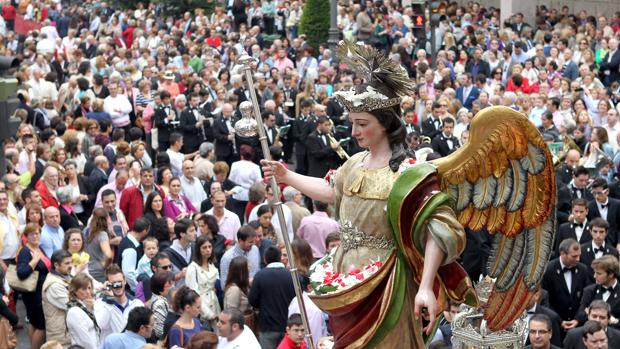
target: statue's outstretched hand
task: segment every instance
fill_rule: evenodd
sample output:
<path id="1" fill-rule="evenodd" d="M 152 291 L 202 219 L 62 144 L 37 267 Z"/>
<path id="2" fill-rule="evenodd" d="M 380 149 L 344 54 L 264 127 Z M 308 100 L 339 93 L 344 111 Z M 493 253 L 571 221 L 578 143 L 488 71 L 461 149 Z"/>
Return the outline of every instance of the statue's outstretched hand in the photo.
<path id="1" fill-rule="evenodd" d="M 425 289 L 421 288 L 416 295 L 415 300 L 414 308 L 414 312 L 416 319 L 419 319 L 421 315 L 425 320 L 429 321 L 428 325 L 422 329 L 428 336 L 432 331 L 436 320 L 435 316 L 437 307 L 437 303 L 436 298 L 434 292 L 430 289 Z"/>
<path id="2" fill-rule="evenodd" d="M 287 172 L 287 170 L 282 163 L 276 161 L 272 161 L 262 160 L 260 161 L 262 168 L 265 177 L 269 178 L 274 175 L 276 180 L 279 184 L 280 183 L 284 182 L 284 178 Z"/>

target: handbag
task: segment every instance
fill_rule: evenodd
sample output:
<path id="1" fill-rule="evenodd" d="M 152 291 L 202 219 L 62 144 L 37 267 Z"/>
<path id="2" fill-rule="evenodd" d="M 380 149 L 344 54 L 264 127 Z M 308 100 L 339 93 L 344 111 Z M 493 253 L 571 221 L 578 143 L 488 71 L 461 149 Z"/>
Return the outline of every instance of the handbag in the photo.
<path id="1" fill-rule="evenodd" d="M 15 334 L 8 320 L 4 317 L 0 316 L 0 349 L 12 349 L 16 348 L 17 344 L 17 339 Z"/>
<path id="2" fill-rule="evenodd" d="M 257 333 L 258 328 L 257 327 L 257 317 L 255 312 L 253 309 L 249 309 L 244 312 L 243 317 L 244 315 L 244 323 L 253 331 L 251 332 Z"/>
<path id="3" fill-rule="evenodd" d="M 16 291 L 21 292 L 34 292 L 36 288 L 39 275 L 39 272 L 35 270 L 28 278 L 22 280 L 17 276 L 16 265 L 10 264 L 7 269 L 6 278 L 8 283 L 10 287 Z"/>

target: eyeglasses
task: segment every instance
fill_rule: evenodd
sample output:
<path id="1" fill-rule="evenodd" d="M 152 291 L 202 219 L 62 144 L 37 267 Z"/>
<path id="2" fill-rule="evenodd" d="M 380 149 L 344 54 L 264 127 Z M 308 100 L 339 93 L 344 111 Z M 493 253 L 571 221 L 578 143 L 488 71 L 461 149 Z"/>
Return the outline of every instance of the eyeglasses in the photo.
<path id="1" fill-rule="evenodd" d="M 598 196 L 607 194 L 607 190 L 602 190 L 604 191 L 591 191 L 591 192 L 594 196 Z"/>
<path id="2" fill-rule="evenodd" d="M 536 330 L 530 329 L 529 332 L 530 334 L 535 335 L 544 335 L 550 332 L 549 330 Z"/>

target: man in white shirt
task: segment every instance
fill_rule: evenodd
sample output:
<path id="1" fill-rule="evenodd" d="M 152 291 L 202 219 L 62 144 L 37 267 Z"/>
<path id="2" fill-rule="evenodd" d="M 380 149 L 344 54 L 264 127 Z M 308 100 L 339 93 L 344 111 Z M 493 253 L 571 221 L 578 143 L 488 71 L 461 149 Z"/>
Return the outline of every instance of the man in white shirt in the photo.
<path id="1" fill-rule="evenodd" d="M 122 271 L 118 265 L 112 264 L 106 270 L 106 282 L 104 283 L 106 295 L 102 298 L 96 300 L 94 306 L 94 314 L 101 331 L 101 338 L 105 338 L 110 335 L 116 333 L 120 333 L 126 327 L 128 315 L 133 308 L 144 306 L 141 300 L 129 298 L 125 291 L 126 283 L 125 277 Z"/>
<path id="2" fill-rule="evenodd" d="M 219 234 L 223 235 L 226 239 L 235 241 L 236 239 L 237 233 L 241 225 L 239 218 L 235 213 L 225 208 L 226 202 L 226 194 L 222 191 L 216 191 L 211 197 L 212 208 L 206 212 L 206 214 L 215 216 L 218 222 L 219 228 Z"/>
<path id="3" fill-rule="evenodd" d="M 56 101 L 58 97 L 58 92 L 54 84 L 43 79 L 43 72 L 38 66 L 34 65 L 32 69 L 32 78 L 27 82 L 30 87 L 29 92 L 31 99 L 37 99 L 40 101 L 46 99 Z"/>
<path id="4" fill-rule="evenodd" d="M 200 179 L 199 179 L 194 176 L 195 170 L 195 166 L 193 161 L 189 159 L 183 161 L 183 174 L 180 178 L 183 194 L 190 200 L 192 204 L 195 208 L 199 209 L 201 204 L 207 197 Z"/>
<path id="5" fill-rule="evenodd" d="M 15 264 L 15 259 L 20 243 L 17 230 L 18 224 L 17 216 L 11 213 L 8 208 L 9 204 L 9 200 L 7 192 L 1 189 L 0 194 L 0 268 L 5 271 L 7 270 L 8 264 Z"/>
<path id="6" fill-rule="evenodd" d="M 615 153 L 619 149 L 619 145 L 617 140 L 617 136 L 620 130 L 620 126 L 618 123 L 618 117 L 619 111 L 613 108 L 610 108 L 607 113 L 607 123 L 603 126 L 606 130 L 608 135 L 608 141 Z"/>
<path id="7" fill-rule="evenodd" d="M 108 89 L 111 94 L 104 99 L 104 111 L 108 113 L 110 116 L 114 127 L 119 128 L 123 128 L 130 125 L 130 119 L 129 114 L 133 109 L 126 95 L 118 95 L 119 88 L 117 83 L 112 82 L 108 85 Z"/>
<path id="8" fill-rule="evenodd" d="M 237 308 L 229 308 L 221 312 L 218 317 L 217 327 L 220 335 L 218 344 L 218 348 L 225 349 L 233 349 L 237 348 L 252 349 L 261 349 L 257 339 L 249 328 L 245 324 L 243 315 Z"/>
<path id="9" fill-rule="evenodd" d="M 169 139 L 170 145 L 166 152 L 170 159 L 171 170 L 172 170 L 174 176 L 181 176 L 183 173 L 182 169 L 184 161 L 193 159 L 197 153 L 185 154 L 181 153 L 181 149 L 183 146 L 183 136 L 179 133 L 175 132 L 170 135 Z"/>

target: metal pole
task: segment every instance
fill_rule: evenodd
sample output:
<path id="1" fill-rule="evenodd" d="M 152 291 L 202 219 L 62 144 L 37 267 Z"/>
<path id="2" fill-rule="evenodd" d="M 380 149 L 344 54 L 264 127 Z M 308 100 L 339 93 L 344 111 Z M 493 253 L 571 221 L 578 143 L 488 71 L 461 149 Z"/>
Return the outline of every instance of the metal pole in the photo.
<path id="1" fill-rule="evenodd" d="M 431 29 L 431 66 L 433 69 L 436 68 L 436 29 L 438 28 L 431 23 L 430 27 Z"/>
<path id="2" fill-rule="evenodd" d="M 280 199 L 280 190 L 275 178 L 273 175 L 270 179 L 270 184 L 276 201 L 274 204 L 278 218 L 282 235 L 288 255 L 290 270 L 299 307 L 305 332 L 305 336 L 311 349 L 316 349 L 313 341 L 303 297 L 303 293 L 299 279 L 294 257 L 286 224 L 284 213 Z M 257 124 L 259 139 L 265 160 L 271 161 L 271 157 L 267 140 L 267 136 L 263 124 L 257 97 L 254 87 L 253 80 L 251 63 L 256 61 L 245 52 L 238 60 L 238 63 L 242 65 L 244 70 L 252 103 L 253 104 L 254 114 Z"/>
<path id="3" fill-rule="evenodd" d="M 328 33 L 328 45 L 331 52 L 334 59 L 337 55 L 335 54 L 339 41 L 340 31 L 337 25 L 337 8 L 338 0 L 330 0 L 330 27 Z"/>

